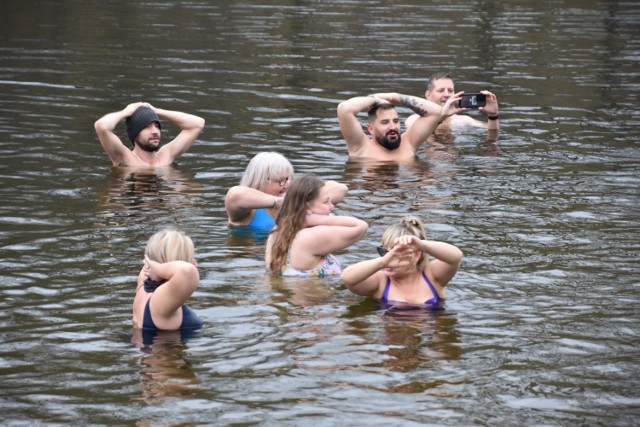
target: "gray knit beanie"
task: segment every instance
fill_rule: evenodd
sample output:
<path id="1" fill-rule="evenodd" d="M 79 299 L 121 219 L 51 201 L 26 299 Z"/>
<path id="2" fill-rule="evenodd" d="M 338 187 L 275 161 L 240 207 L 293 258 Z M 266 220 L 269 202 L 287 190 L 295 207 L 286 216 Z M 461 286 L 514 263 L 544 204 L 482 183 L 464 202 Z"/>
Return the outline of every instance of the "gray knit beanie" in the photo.
<path id="1" fill-rule="evenodd" d="M 140 131 L 153 122 L 157 122 L 160 129 L 161 129 L 161 122 L 157 114 L 149 107 L 139 107 L 131 116 L 127 118 L 125 123 L 127 135 L 132 142 L 140 132 Z"/>

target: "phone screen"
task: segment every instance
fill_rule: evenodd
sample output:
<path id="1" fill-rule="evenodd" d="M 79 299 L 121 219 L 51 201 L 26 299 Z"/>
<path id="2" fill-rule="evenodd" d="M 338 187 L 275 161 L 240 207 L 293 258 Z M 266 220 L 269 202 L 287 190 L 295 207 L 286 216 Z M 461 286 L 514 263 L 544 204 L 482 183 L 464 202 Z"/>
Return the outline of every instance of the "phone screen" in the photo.
<path id="1" fill-rule="evenodd" d="M 463 108 L 477 108 L 482 107 L 486 105 L 486 95 L 479 93 L 473 93 L 469 94 L 464 94 L 458 102 L 458 107 Z"/>

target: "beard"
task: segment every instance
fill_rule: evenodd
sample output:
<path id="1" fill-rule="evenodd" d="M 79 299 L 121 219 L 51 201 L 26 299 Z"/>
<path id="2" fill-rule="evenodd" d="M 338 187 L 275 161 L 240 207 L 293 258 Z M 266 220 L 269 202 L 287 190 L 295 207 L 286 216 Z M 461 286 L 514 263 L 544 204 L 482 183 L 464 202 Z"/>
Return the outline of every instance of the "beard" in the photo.
<path id="1" fill-rule="evenodd" d="M 158 151 L 160 149 L 160 145 L 159 143 L 156 145 L 151 143 L 147 141 L 137 141 L 137 144 L 142 150 L 153 153 Z"/>
<path id="2" fill-rule="evenodd" d="M 388 150 L 393 150 L 397 149 L 400 145 L 401 141 L 401 134 L 395 131 L 390 131 L 385 134 L 383 138 L 376 137 L 377 142 L 383 147 Z"/>

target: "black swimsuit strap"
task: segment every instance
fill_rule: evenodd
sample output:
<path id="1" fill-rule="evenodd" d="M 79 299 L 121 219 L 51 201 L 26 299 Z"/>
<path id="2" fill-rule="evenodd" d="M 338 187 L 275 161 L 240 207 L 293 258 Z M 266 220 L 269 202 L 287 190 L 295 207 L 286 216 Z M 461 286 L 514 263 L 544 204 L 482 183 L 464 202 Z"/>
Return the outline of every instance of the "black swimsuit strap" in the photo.
<path id="1" fill-rule="evenodd" d="M 166 282 L 165 280 L 157 281 L 155 281 L 151 279 L 146 279 L 144 282 L 144 288 L 145 292 L 149 293 L 153 293 L 159 286 Z"/>

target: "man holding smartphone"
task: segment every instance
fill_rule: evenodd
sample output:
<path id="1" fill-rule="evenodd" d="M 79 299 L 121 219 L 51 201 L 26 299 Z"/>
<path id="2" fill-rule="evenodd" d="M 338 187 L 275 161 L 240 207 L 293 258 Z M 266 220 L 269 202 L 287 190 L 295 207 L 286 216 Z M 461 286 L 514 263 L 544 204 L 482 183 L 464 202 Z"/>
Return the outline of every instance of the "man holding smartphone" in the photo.
<path id="1" fill-rule="evenodd" d="M 444 120 L 450 115 L 465 110 L 454 105 L 460 98 L 456 96 L 450 97 L 448 102 L 441 106 L 433 102 L 422 98 L 396 93 L 378 93 L 371 95 L 354 97 L 342 102 L 338 105 L 337 112 L 340 129 L 345 140 L 350 158 L 354 158 L 381 161 L 401 161 L 414 158 L 418 148 L 433 133 L 440 122 Z M 402 133 L 400 120 L 394 105 L 403 106 L 412 109 L 415 113 L 416 118 L 411 128 Z M 368 122 L 367 129 L 369 137 L 365 132 L 356 114 L 368 110 Z"/>
<path id="2" fill-rule="evenodd" d="M 438 127 L 445 129 L 470 126 L 487 128 L 488 130 L 498 131 L 500 127 L 499 118 L 499 113 L 497 97 L 491 92 L 485 90 L 480 92 L 485 97 L 485 104 L 476 106 L 470 104 L 469 108 L 475 108 L 486 113 L 488 121 L 486 125 L 482 122 L 465 115 L 454 114 L 444 119 Z M 464 92 L 455 93 L 455 87 L 453 77 L 446 73 L 437 73 L 428 80 L 425 96 L 426 99 L 438 104 L 444 106 L 448 99 L 454 96 L 461 96 Z M 405 125 L 408 130 L 419 116 L 415 114 L 406 119 Z"/>

